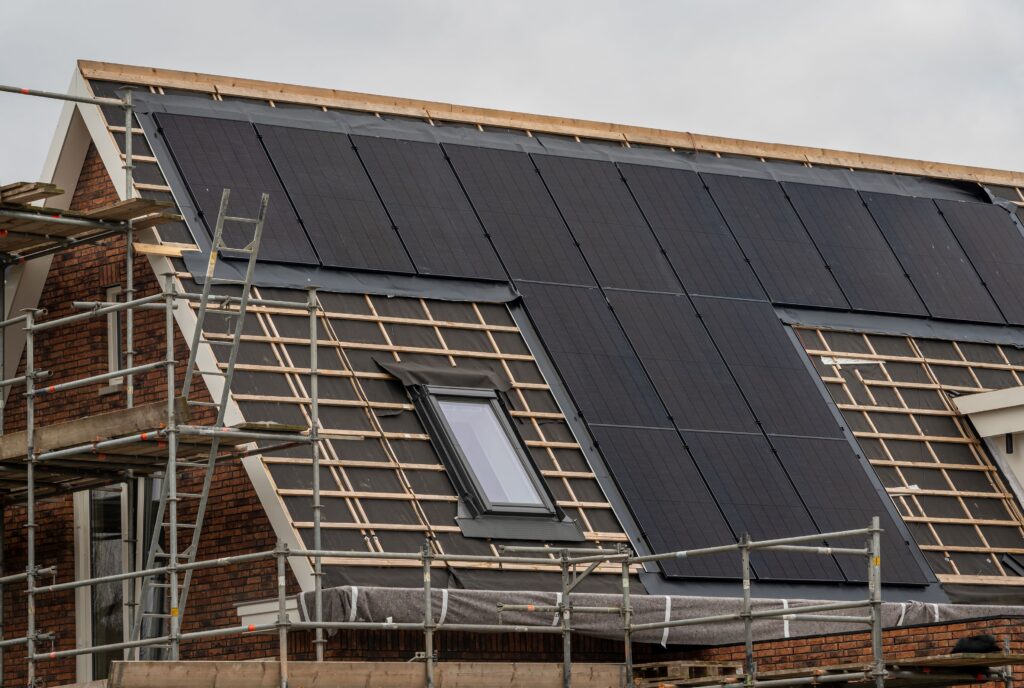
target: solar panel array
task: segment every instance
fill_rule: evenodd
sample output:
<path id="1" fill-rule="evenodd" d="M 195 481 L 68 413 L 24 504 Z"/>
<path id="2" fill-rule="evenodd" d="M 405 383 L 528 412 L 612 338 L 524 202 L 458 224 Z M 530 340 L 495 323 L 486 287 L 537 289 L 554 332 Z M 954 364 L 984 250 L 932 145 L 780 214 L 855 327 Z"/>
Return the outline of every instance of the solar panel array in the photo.
<path id="1" fill-rule="evenodd" d="M 496 281 L 512 280 L 648 542 L 657 552 L 720 543 L 748 532 L 760 538 L 863 526 L 871 515 L 883 516 L 888 582 L 924 583 L 924 574 L 839 425 L 839 420 L 772 306 L 778 304 L 974 321 L 1020 323 L 1024 240 L 1006 210 L 981 203 L 941 201 L 617 162 L 462 145 L 429 143 L 161 114 L 157 118 L 175 163 L 207 225 L 215 215 L 214 191 L 226 185 L 244 191 L 247 204 L 258 188 L 271 191 L 275 226 L 264 260 Z M 762 579 L 808 581 L 863 580 L 863 573 L 849 561 L 777 555 L 755 559 L 755 574 Z M 735 577 L 737 562 L 720 558 L 665 566 L 666 575 L 689 577 Z"/>

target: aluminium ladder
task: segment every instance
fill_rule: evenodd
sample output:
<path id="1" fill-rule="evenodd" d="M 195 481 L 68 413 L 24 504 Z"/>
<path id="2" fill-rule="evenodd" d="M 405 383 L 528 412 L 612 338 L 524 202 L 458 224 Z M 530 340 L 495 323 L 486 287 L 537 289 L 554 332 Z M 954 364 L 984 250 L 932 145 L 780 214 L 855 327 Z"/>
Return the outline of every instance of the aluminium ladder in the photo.
<path id="1" fill-rule="evenodd" d="M 216 408 L 215 429 L 223 429 L 248 304 L 251 297 L 252 281 L 269 201 L 268 193 L 262 194 L 259 210 L 255 219 L 227 215 L 230 189 L 223 190 L 204 284 L 200 298 L 181 395 L 190 407 Z M 168 460 L 168 468 L 161 486 L 161 493 L 145 563 L 146 570 L 169 565 L 174 558 L 178 566 L 195 563 L 197 557 L 202 527 L 220 449 L 221 434 L 214 431 L 206 461 L 184 463 Z M 132 627 L 131 640 L 136 641 L 155 635 L 168 635 L 158 631 L 174 617 L 179 621 L 176 628 L 180 631 L 193 571 L 189 569 L 182 574 L 167 571 L 142 578 L 141 594 Z M 197 353 L 201 342 L 206 315 L 210 310 L 235 319 L 231 341 L 205 340 L 208 344 L 230 346 L 227 364 L 223 371 L 200 371 L 197 365 Z M 167 475 L 180 467 L 204 469 L 202 488 L 199 493 L 171 492 Z M 187 400 L 196 373 L 223 377 L 223 385 L 218 399 L 210 402 Z M 220 254 L 247 257 L 244 280 L 216 278 L 215 272 Z M 224 243 L 223 232 L 226 221 L 254 225 L 252 240 L 242 248 L 229 247 Z M 214 285 L 232 285 L 240 288 L 237 310 L 230 309 L 228 301 L 211 293 Z M 178 506 L 184 501 L 195 502 L 195 517 L 192 523 L 177 523 Z M 177 538 L 190 531 L 189 545 L 179 551 Z M 177 646 L 172 637 L 170 659 L 177 659 Z M 211 308 L 211 301 L 219 304 Z M 172 478 L 177 484 L 177 473 Z M 136 648 L 137 653 L 145 648 Z"/>

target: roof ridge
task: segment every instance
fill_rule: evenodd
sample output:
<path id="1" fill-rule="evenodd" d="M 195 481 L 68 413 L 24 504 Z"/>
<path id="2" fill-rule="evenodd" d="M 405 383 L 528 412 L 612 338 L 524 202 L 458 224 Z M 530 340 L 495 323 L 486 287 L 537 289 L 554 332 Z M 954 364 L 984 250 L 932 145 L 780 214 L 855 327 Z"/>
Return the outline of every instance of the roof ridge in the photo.
<path id="1" fill-rule="evenodd" d="M 166 87 L 222 95 L 399 115 L 571 136 L 699 151 L 911 175 L 1024 187 L 1024 172 L 869 154 L 823 148 L 764 142 L 581 119 L 532 114 L 430 101 L 199 73 L 85 60 L 78 60 L 78 68 L 84 78 Z"/>

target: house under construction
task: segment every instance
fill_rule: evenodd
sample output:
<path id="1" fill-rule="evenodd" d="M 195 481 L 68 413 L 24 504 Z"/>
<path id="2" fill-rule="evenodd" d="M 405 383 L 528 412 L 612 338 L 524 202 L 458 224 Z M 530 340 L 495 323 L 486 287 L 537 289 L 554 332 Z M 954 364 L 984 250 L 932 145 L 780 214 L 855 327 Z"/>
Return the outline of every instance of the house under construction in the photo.
<path id="1" fill-rule="evenodd" d="M 0 434 L 0 662 L 4 686 L 194 686 L 781 686 L 831 683 L 898 687 L 1012 683 L 1024 652 L 1024 173 L 830 151 L 83 60 L 66 95 L 2 86 L 0 90 L 65 101 L 42 181 L 0 184 L 0 260 L 4 261 Z"/>

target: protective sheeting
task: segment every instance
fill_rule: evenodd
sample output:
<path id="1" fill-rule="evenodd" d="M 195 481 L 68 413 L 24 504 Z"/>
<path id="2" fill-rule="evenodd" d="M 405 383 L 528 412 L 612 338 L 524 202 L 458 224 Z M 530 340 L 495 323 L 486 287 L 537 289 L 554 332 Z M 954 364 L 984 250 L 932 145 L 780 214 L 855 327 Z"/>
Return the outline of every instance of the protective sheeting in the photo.
<path id="1" fill-rule="evenodd" d="M 431 604 L 434 623 L 439 624 L 480 624 L 512 626 L 560 626 L 556 611 L 512 612 L 497 613 L 497 604 L 548 606 L 557 606 L 561 594 L 554 592 L 439 589 L 432 591 Z M 424 594 L 422 589 L 344 586 L 323 590 L 323 620 L 329 622 L 419 623 L 424 619 Z M 740 598 L 632 595 L 630 599 L 633 625 L 657 623 L 741 612 Z M 885 628 L 973 619 L 1024 616 L 1024 607 L 965 604 L 960 605 L 913 602 L 882 604 L 882 621 Z M 632 641 L 668 645 L 719 645 L 743 642 L 743 622 L 735 621 L 641 631 L 633 634 Z M 754 641 L 793 637 L 852 632 L 867 629 L 865 624 L 798 619 L 775 618 L 753 620 Z M 623 638 L 622 621 L 620 614 L 574 613 L 572 625 L 575 633 L 618 640 Z M 570 593 L 570 601 L 574 607 L 620 607 L 623 600 L 620 594 Z M 813 600 L 753 599 L 753 611 L 798 608 L 824 602 Z M 299 614 L 304 622 L 315 617 L 314 592 L 297 595 Z M 831 615 L 863 617 L 866 613 L 863 608 L 827 612 Z"/>

